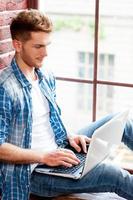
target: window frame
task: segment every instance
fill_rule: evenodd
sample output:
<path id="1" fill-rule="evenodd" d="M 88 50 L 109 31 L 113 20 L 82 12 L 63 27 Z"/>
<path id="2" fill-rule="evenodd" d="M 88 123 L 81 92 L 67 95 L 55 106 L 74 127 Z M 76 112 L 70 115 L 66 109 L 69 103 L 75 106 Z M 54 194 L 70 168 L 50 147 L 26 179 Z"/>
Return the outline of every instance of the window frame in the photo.
<path id="1" fill-rule="evenodd" d="M 93 87 L 93 92 L 92 97 L 93 95 L 92 102 L 92 121 L 95 121 L 96 119 L 97 107 L 96 109 L 97 99 L 97 91 L 98 85 L 105 85 L 116 86 L 124 87 L 133 88 L 133 84 L 122 82 L 106 81 L 102 80 L 98 80 L 98 73 L 97 75 L 98 67 L 98 49 L 99 39 L 98 35 L 99 29 L 99 6 L 100 0 L 95 0 L 95 17 L 94 38 L 94 62 L 93 75 L 93 79 L 91 80 L 87 79 L 89 80 L 78 78 L 72 78 L 66 77 L 56 76 L 56 79 L 60 81 L 83 83 L 86 84 L 91 84 Z M 29 2 L 29 8 L 31 8 L 38 9 L 39 1 L 40 0 L 32 0 L 27 2 Z"/>
<path id="2" fill-rule="evenodd" d="M 39 1 L 37 0 L 31 0 L 29 1 L 27 0 L 28 5 L 28 9 L 38 9 L 38 5 Z"/>

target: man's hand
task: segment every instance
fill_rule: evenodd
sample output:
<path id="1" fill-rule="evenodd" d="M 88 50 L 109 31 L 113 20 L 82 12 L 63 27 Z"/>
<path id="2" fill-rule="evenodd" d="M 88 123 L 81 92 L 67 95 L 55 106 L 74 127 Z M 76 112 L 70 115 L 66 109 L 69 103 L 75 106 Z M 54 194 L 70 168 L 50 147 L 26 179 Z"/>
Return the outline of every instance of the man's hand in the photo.
<path id="1" fill-rule="evenodd" d="M 87 152 L 87 144 L 89 144 L 91 140 L 91 139 L 84 135 L 70 135 L 72 136 L 68 136 L 69 144 L 78 152 L 80 152 L 82 149 L 86 154 Z"/>
<path id="2" fill-rule="evenodd" d="M 76 156 L 71 150 L 63 149 L 64 148 L 60 148 L 53 151 L 49 152 L 43 154 L 41 161 L 41 163 L 47 164 L 49 166 L 59 166 L 63 165 L 61 166 L 72 167 L 74 165 L 80 164 L 79 163 L 80 161 Z"/>

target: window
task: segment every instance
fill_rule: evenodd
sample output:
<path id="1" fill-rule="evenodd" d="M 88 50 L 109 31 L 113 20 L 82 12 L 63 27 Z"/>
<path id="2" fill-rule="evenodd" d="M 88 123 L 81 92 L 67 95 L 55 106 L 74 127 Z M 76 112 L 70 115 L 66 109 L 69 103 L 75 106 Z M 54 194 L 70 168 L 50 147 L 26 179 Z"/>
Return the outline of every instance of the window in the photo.
<path id="1" fill-rule="evenodd" d="M 57 78 L 57 99 L 63 110 L 65 120 L 67 124 L 71 124 L 72 121 L 74 126 L 69 128 L 75 129 L 75 127 L 86 124 L 90 121 L 109 113 L 116 112 L 125 108 L 132 108 L 132 104 L 133 94 L 132 89 L 133 85 L 132 81 L 133 67 L 133 58 L 132 54 L 133 50 L 133 42 L 132 38 L 133 32 L 133 16 L 132 12 L 133 8 L 133 0 L 112 0 L 110 1 L 104 0 L 46 0 L 39 0 L 39 9 L 49 14 L 54 24 L 54 30 L 52 42 L 49 48 L 49 55 L 45 61 L 44 66 L 50 68 L 54 73 Z"/>

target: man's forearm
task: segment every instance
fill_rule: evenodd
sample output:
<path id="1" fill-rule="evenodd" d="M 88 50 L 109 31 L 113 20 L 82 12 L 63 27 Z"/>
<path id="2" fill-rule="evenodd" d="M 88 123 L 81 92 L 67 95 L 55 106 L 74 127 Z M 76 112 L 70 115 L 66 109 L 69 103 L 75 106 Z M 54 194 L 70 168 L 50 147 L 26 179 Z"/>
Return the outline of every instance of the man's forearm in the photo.
<path id="1" fill-rule="evenodd" d="M 42 154 L 33 150 L 29 149 L 24 149 L 14 145 L 7 143 L 3 143 L 5 144 L 0 145 L 0 160 L 4 162 L 15 163 L 20 164 L 24 163 L 25 164 L 36 163 L 40 163 L 42 158 Z"/>
<path id="2" fill-rule="evenodd" d="M 8 143 L 3 143 L 5 144 L 0 145 L 0 160 L 4 162 L 10 163 L 21 164 L 42 163 L 46 164 L 49 166 L 56 166 L 63 165 L 67 167 L 69 167 L 73 165 L 77 165 L 80 161 L 72 151 L 65 149 L 56 149 L 52 151 L 39 152 L 29 149 L 24 149 Z"/>

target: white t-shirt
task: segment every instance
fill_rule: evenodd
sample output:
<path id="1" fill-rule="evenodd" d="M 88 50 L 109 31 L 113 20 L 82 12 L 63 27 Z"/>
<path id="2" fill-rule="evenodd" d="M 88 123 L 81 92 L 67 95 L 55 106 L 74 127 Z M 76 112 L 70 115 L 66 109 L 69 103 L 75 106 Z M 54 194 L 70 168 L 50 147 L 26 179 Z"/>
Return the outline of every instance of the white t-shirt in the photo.
<path id="1" fill-rule="evenodd" d="M 57 145 L 55 141 L 55 137 L 49 120 L 49 111 L 50 113 L 48 101 L 45 96 L 43 96 L 41 91 L 39 87 L 38 80 L 32 82 L 32 89 L 31 93 L 32 97 L 32 104 L 33 110 L 32 115 L 33 119 L 32 132 L 32 139 L 31 148 L 35 150 L 41 151 L 45 151 L 44 152 L 53 150 L 57 148 Z"/>

